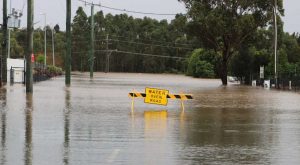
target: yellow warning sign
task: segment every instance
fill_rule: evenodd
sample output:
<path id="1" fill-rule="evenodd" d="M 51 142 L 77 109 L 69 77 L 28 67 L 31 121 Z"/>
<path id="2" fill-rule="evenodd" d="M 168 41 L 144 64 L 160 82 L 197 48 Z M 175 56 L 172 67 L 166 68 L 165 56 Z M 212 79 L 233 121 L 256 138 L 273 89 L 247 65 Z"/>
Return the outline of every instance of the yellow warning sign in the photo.
<path id="1" fill-rule="evenodd" d="M 164 105 L 166 106 L 168 102 L 167 97 L 169 93 L 169 91 L 168 90 L 153 88 L 146 88 L 145 90 L 146 96 L 144 102 L 150 104 Z"/>

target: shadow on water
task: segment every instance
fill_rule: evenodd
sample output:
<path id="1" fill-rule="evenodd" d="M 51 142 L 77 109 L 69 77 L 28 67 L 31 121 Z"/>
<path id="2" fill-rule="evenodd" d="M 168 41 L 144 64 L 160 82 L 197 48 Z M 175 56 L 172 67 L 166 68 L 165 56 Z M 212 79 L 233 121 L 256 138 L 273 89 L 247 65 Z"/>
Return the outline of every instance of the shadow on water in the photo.
<path id="1" fill-rule="evenodd" d="M 71 102 L 70 100 L 71 96 L 70 87 L 66 87 L 65 90 L 65 100 L 64 117 L 64 143 L 63 163 L 66 165 L 70 164 L 69 163 L 69 156 L 70 148 L 69 150 L 70 136 L 70 129 L 69 131 L 70 124 L 70 120 L 71 106 Z"/>
<path id="2" fill-rule="evenodd" d="M 27 94 L 26 96 L 26 100 L 25 117 L 25 136 L 24 157 L 24 164 L 27 165 L 31 165 L 32 163 L 33 157 L 32 148 L 33 150 L 32 137 L 32 125 L 33 121 L 32 121 L 33 103 L 33 98 L 32 94 Z"/>
<path id="3" fill-rule="evenodd" d="M 6 142 L 6 114 L 6 97 L 7 99 L 6 92 L 6 88 L 2 88 L 1 90 L 0 88 L 0 102 L 1 108 L 0 106 L 1 116 L 1 159 L 1 164 L 5 164 L 6 160 L 6 149 L 7 151 Z"/>

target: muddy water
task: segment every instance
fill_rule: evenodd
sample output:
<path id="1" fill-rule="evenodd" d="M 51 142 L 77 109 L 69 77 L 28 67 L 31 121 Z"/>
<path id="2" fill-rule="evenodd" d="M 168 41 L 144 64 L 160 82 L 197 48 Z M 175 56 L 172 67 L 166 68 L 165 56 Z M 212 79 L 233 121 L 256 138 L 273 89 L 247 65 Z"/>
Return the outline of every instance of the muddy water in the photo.
<path id="1" fill-rule="evenodd" d="M 67 89 L 64 85 L 64 78 L 57 78 L 47 81 L 34 84 L 34 94 L 26 96 L 24 86 L 20 85 L 8 86 L 0 90 L 0 164 L 14 165 L 19 164 L 49 165 L 62 164 L 172 164 L 300 164 L 300 95 L 292 92 L 283 92 L 233 85 L 221 88 L 219 80 L 203 80 L 173 75 L 131 74 L 113 74 L 96 73 L 94 79 L 90 80 L 87 74 L 75 73 L 72 78 L 72 86 Z M 143 104 L 143 99 L 135 99 L 135 112 L 131 113 L 131 100 L 126 95 L 133 90 L 144 91 L 144 87 L 154 87 L 168 89 L 172 93 L 193 93 L 196 100 L 185 102 L 185 111 L 181 112 L 179 101 L 169 100 L 168 107 Z"/>

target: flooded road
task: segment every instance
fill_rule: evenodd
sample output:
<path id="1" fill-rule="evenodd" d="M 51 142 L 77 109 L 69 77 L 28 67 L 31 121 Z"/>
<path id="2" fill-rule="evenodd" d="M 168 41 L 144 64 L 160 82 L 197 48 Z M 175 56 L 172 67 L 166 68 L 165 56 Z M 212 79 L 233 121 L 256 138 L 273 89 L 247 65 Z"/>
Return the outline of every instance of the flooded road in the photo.
<path id="1" fill-rule="evenodd" d="M 204 80 L 175 75 L 96 73 L 94 79 L 90 80 L 88 74 L 73 74 L 71 87 L 65 87 L 63 77 L 34 84 L 34 94 L 26 96 L 24 85 L 8 86 L 0 90 L 0 164 L 7 165 L 27 164 L 42 165 L 67 164 L 73 165 L 90 164 L 179 164 L 269 164 L 300 164 L 300 94 L 291 92 L 284 92 L 232 85 L 222 88 L 219 80 Z M 133 90 L 144 92 L 144 87 L 154 87 L 167 89 L 172 93 L 189 93 L 194 95 L 195 100 L 185 102 L 185 111 L 181 112 L 179 100 L 169 100 L 169 106 L 145 105 L 143 99 L 135 99 L 135 112 L 131 114 L 131 100 L 127 94 Z"/>

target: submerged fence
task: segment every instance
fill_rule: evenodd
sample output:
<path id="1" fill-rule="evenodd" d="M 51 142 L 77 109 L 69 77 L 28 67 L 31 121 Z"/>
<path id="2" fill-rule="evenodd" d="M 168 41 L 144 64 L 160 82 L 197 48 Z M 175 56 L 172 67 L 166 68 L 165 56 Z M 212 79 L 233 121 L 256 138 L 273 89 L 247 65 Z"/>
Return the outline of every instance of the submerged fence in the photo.
<path id="1" fill-rule="evenodd" d="M 282 90 L 287 90 L 300 91 L 300 77 L 294 77 L 290 78 L 278 78 L 277 83 L 278 83 L 277 88 L 275 84 L 276 84 L 275 79 L 270 79 L 270 84 L 266 85 L 265 80 L 263 79 L 258 80 L 254 80 L 255 84 L 255 85 L 252 82 L 252 85 L 265 87 L 270 88 L 276 88 Z"/>

